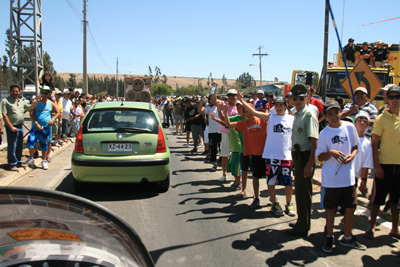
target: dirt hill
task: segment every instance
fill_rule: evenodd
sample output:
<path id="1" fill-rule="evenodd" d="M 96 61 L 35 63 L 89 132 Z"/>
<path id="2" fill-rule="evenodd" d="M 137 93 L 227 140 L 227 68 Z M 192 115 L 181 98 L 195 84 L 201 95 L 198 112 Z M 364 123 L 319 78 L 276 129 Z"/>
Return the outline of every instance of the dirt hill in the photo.
<path id="1" fill-rule="evenodd" d="M 204 86 L 207 86 L 207 78 L 190 77 L 168 76 L 167 82 L 174 90 L 178 84 L 179 87 L 185 87 L 190 85 L 197 86 L 199 82 Z M 90 77 L 96 76 L 94 77 L 99 78 L 103 78 L 103 79 L 108 76 L 110 78 L 115 77 L 115 74 L 103 74 L 91 73 L 87 75 Z M 66 81 L 70 78 L 70 73 L 58 73 L 58 75 Z M 82 80 L 83 74 L 81 73 L 72 73 L 76 75 L 76 77 L 77 82 L 83 81 Z M 228 82 L 228 86 L 231 86 L 235 84 L 236 80 L 228 79 L 227 82 Z M 215 82 L 220 86 L 222 86 L 222 79 L 214 79 Z M 124 75 L 119 75 L 118 79 L 122 80 L 124 79 Z M 128 75 L 131 76 L 143 76 L 141 75 Z"/>

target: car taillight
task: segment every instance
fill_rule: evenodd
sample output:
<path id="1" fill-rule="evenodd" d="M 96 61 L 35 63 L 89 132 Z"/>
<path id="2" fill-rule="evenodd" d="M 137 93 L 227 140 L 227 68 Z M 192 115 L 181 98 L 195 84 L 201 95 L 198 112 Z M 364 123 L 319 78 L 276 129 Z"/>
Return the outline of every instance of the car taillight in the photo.
<path id="1" fill-rule="evenodd" d="M 162 129 L 160 125 L 159 124 L 158 135 L 157 148 L 156 153 L 164 153 L 168 150 L 166 150 L 166 145 Z"/>
<path id="2" fill-rule="evenodd" d="M 77 153 L 84 153 L 83 145 L 82 128 L 83 127 L 80 127 L 77 137 L 76 136 L 75 151 Z"/>

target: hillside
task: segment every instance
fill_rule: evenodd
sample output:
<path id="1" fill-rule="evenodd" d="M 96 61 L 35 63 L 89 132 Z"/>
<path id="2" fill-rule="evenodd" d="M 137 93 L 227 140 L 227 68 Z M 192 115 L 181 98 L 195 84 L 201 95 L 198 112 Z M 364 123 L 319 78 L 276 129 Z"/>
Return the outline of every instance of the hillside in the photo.
<path id="1" fill-rule="evenodd" d="M 188 77 L 168 76 L 167 83 L 174 89 L 176 89 L 177 84 L 179 87 L 185 87 L 190 85 L 197 86 L 200 79 L 200 83 L 204 86 L 207 86 L 207 78 Z M 110 78 L 114 77 L 115 79 L 115 74 L 97 74 L 91 73 L 87 75 L 90 77 L 96 76 L 94 77 L 99 78 L 103 78 L 103 79 L 108 76 Z M 69 78 L 71 73 L 57 73 L 57 75 L 64 79 L 66 82 Z M 82 80 L 83 74 L 81 73 L 72 73 L 76 75 L 76 77 L 77 82 L 83 81 Z M 231 86 L 235 84 L 236 80 L 228 79 L 227 81 L 229 86 Z M 220 87 L 222 84 L 222 79 L 214 79 L 214 80 Z M 118 79 L 122 80 L 124 79 L 124 75 L 119 75 Z M 140 75 L 128 75 L 131 76 L 142 76 Z"/>

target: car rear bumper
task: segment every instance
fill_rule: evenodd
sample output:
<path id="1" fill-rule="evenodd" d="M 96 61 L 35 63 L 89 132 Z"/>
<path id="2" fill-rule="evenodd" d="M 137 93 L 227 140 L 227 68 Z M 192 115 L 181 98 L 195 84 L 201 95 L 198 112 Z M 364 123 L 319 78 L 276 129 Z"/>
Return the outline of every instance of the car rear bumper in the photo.
<path id="1" fill-rule="evenodd" d="M 154 182 L 162 181 L 166 179 L 170 170 L 170 158 L 148 159 L 126 160 L 113 161 L 107 160 L 98 160 L 86 159 L 72 158 L 71 165 L 73 175 L 75 180 L 82 182 L 116 183 L 140 183 L 145 181 Z"/>

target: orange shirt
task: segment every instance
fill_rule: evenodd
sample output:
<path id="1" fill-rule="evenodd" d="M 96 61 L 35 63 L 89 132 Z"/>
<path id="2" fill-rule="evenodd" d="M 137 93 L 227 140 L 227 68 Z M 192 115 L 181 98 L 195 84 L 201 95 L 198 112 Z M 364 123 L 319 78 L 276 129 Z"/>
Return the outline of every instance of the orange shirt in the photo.
<path id="1" fill-rule="evenodd" d="M 243 131 L 244 147 L 244 156 L 251 155 L 262 155 L 264 150 L 264 146 L 266 141 L 267 132 L 266 128 L 267 128 L 267 120 L 261 120 L 260 118 L 254 117 L 254 120 L 238 121 L 235 127 L 237 131 Z"/>

